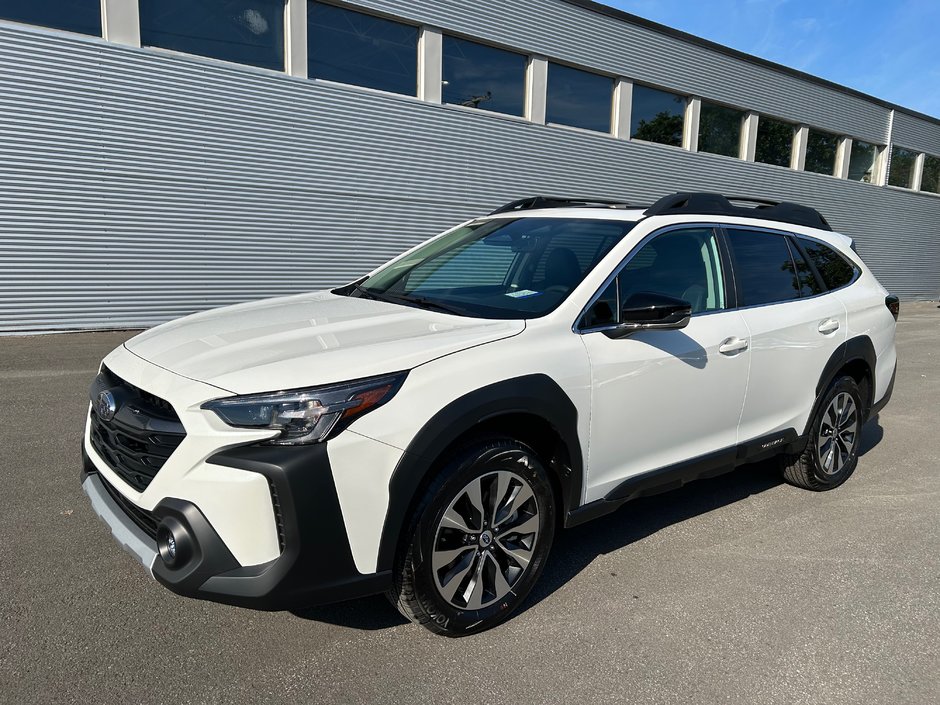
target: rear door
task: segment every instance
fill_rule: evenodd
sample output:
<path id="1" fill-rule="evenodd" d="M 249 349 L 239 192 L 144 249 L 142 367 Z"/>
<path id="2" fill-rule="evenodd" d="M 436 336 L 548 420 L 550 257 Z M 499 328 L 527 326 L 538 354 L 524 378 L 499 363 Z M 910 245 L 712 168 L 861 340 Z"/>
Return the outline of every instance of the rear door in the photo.
<path id="1" fill-rule="evenodd" d="M 739 431 L 739 442 L 745 444 L 749 441 L 792 429 L 801 435 L 814 403 L 817 383 L 829 358 L 846 339 L 847 323 L 846 309 L 837 296 L 828 293 L 818 275 L 789 235 L 781 232 L 751 228 L 725 227 L 725 235 L 734 275 L 739 310 L 748 328 L 751 360 L 748 386 Z"/>

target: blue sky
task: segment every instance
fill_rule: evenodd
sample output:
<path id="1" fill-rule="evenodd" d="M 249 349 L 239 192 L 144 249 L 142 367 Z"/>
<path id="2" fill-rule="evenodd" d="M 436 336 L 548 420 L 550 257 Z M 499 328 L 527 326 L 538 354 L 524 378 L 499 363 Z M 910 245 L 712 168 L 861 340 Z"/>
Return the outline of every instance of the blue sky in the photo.
<path id="1" fill-rule="evenodd" d="M 940 0 L 708 0 L 704 2 L 685 0 L 602 0 L 607 4 L 637 15 L 776 62 L 810 73 L 935 117 L 940 117 L 940 43 L 937 38 L 940 25 Z"/>

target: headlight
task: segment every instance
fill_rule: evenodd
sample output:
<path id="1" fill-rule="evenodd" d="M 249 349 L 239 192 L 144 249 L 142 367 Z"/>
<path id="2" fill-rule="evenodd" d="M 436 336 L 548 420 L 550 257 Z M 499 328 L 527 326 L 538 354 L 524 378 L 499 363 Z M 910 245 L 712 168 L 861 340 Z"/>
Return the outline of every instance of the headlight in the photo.
<path id="1" fill-rule="evenodd" d="M 370 378 L 342 384 L 281 392 L 229 397 L 205 402 L 201 408 L 213 411 L 229 426 L 244 428 L 280 430 L 280 436 L 265 442 L 278 445 L 300 445 L 321 442 L 344 428 L 355 419 L 382 405 L 394 396 L 404 380 L 406 372 L 392 375 Z"/>

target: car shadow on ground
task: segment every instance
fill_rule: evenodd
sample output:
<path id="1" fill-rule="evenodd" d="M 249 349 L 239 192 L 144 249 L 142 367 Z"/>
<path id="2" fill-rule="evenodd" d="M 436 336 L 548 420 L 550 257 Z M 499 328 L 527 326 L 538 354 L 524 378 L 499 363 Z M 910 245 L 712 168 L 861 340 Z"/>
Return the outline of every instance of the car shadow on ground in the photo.
<path id="1" fill-rule="evenodd" d="M 745 465 L 728 474 L 711 479 L 693 482 L 673 491 L 632 501 L 616 512 L 583 525 L 558 533 L 544 572 L 531 594 L 517 614 L 528 610 L 569 582 L 598 557 L 624 548 L 665 528 L 732 504 L 783 484 L 777 459 Z M 363 630 L 380 630 L 403 624 L 407 622 L 382 595 L 347 602 L 295 611 L 294 615 L 301 618 Z M 861 432 L 859 453 L 862 457 L 881 442 L 884 433 L 877 416 L 870 419 Z"/>

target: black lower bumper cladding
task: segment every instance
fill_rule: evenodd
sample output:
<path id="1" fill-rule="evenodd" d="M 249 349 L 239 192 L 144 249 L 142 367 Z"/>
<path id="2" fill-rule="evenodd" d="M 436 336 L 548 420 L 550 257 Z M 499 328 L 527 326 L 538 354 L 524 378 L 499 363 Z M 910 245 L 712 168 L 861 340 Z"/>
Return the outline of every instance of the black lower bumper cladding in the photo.
<path id="1" fill-rule="evenodd" d="M 262 610 L 292 609 L 329 603 L 384 592 L 391 584 L 391 573 L 360 574 L 357 570 L 352 556 L 325 444 L 300 447 L 243 446 L 221 452 L 207 459 L 209 463 L 264 475 L 277 499 L 282 547 L 281 555 L 266 564 L 241 567 L 196 505 L 180 499 L 166 498 L 150 513 L 157 522 L 172 525 L 186 537 L 185 558 L 171 568 L 159 556 L 153 564 L 153 576 L 167 588 L 181 595 Z M 83 475 L 96 471 L 85 455 Z M 140 516 L 131 517 L 140 527 Z M 255 518 L 247 515 L 243 521 L 252 522 Z"/>

